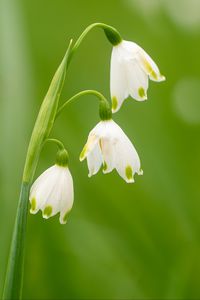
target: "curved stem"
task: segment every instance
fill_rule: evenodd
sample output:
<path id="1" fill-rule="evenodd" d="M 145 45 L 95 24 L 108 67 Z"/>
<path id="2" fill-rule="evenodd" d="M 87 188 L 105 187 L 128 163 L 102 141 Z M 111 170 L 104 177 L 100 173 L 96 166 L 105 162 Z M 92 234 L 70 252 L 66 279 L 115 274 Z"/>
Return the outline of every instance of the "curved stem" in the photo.
<path id="1" fill-rule="evenodd" d="M 52 142 L 56 144 L 58 146 L 59 150 L 61 150 L 65 149 L 64 144 L 60 141 L 57 139 L 51 138 L 49 138 L 45 140 L 43 144 L 43 145 L 47 142 Z"/>
<path id="2" fill-rule="evenodd" d="M 66 106 L 76 100 L 82 96 L 89 95 L 93 95 L 100 99 L 99 100 L 104 102 L 109 103 L 107 99 L 99 92 L 94 90 L 86 90 L 82 91 L 76 94 L 66 101 L 64 103 L 57 111 L 56 118 L 57 118 Z"/>
<path id="3" fill-rule="evenodd" d="M 66 166 L 68 165 L 69 157 L 68 153 L 62 142 L 56 139 L 50 138 L 49 138 L 44 141 L 43 145 L 43 147 L 46 142 L 51 142 L 55 143 L 58 147 L 59 149 L 57 153 L 56 160 L 56 164 L 60 166 Z"/>
<path id="4" fill-rule="evenodd" d="M 105 33 L 108 39 L 114 46 L 118 44 L 122 41 L 122 38 L 119 32 L 113 27 L 109 25 L 102 23 L 94 23 L 90 25 L 85 29 L 77 40 L 71 51 L 69 58 L 69 62 L 70 62 L 72 57 L 77 49 L 78 49 L 80 45 L 88 33 L 94 28 L 98 27 L 104 30 Z"/>

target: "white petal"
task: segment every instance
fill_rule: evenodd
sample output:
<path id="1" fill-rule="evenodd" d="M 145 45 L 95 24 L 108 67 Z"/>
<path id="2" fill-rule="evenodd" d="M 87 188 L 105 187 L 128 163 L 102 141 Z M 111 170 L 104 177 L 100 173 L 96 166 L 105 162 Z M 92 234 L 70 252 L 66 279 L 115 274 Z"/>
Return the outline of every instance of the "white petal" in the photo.
<path id="1" fill-rule="evenodd" d="M 115 154 L 115 167 L 119 174 L 126 182 L 131 183 L 129 182 L 134 182 L 134 173 L 137 173 L 141 175 L 140 162 L 140 160 L 136 150 L 131 142 L 120 127 L 114 122 L 113 123 L 113 124 L 116 141 L 114 148 Z"/>
<path id="2" fill-rule="evenodd" d="M 128 139 L 125 143 L 125 140 L 124 142 L 120 141 L 116 146 L 116 168 L 120 176 L 128 183 L 134 182 L 134 174 L 137 173 L 141 175 L 142 174 L 140 168 L 140 162 L 139 157 L 134 147 Z"/>
<path id="3" fill-rule="evenodd" d="M 123 46 L 119 49 L 121 50 L 120 56 L 121 54 L 121 59 L 123 59 L 125 61 L 131 60 L 137 58 L 139 48 L 140 48 L 136 43 L 129 41 L 124 40 L 121 44 Z"/>
<path id="4" fill-rule="evenodd" d="M 104 122 L 100 121 L 90 132 L 87 141 L 79 157 L 80 161 L 83 161 L 94 148 L 97 144 L 98 143 L 103 131 L 104 131 Z"/>
<path id="5" fill-rule="evenodd" d="M 127 41 L 123 41 L 124 50 L 125 48 L 126 50 L 126 55 L 127 59 L 137 59 L 139 64 L 140 64 L 142 69 L 144 70 L 147 75 L 149 75 L 150 79 L 154 81 L 161 81 L 165 80 L 165 77 L 161 75 L 158 67 L 151 57 L 147 54 L 145 50 L 137 44 L 133 42 Z"/>
<path id="6" fill-rule="evenodd" d="M 104 163 L 103 161 L 103 173 L 105 174 L 110 172 L 114 169 L 115 153 L 113 150 L 114 150 L 115 138 L 113 138 L 112 136 L 108 138 L 102 138 L 101 141 L 101 146 Z"/>
<path id="7" fill-rule="evenodd" d="M 96 174 L 99 170 L 101 166 L 102 162 L 102 157 L 101 150 L 98 142 L 93 149 L 93 150 L 88 153 L 87 157 L 87 161 L 89 172 L 88 176 L 91 177 L 91 176 Z"/>
<path id="8" fill-rule="evenodd" d="M 34 209 L 31 208 L 30 212 L 34 214 L 38 212 L 39 209 L 41 209 L 47 200 L 50 194 L 51 194 L 54 187 L 54 183 L 56 179 L 57 175 L 57 166 L 53 166 L 49 168 L 39 176 L 32 186 L 30 193 L 30 197 L 29 198 L 32 205 L 34 200 Z"/>
<path id="9" fill-rule="evenodd" d="M 118 111 L 121 106 L 123 102 L 128 96 L 128 84 L 126 76 L 126 73 L 124 69 L 124 63 L 122 59 L 121 60 L 120 49 L 121 45 L 120 45 L 113 47 L 111 58 L 110 80 L 110 88 L 112 103 L 112 111 L 114 112 Z"/>
<path id="10" fill-rule="evenodd" d="M 52 186 L 51 192 L 48 196 L 46 200 L 40 208 L 43 212 L 43 217 L 47 219 L 48 218 L 57 214 L 60 210 L 60 202 L 63 185 L 64 184 L 66 184 L 63 181 L 63 170 L 67 169 L 63 167 L 58 167 L 59 169 L 53 182 L 51 178 L 51 182 L 49 179 L 49 184 L 53 185 Z"/>
<path id="11" fill-rule="evenodd" d="M 61 224 L 65 224 L 67 220 L 67 216 L 73 205 L 74 195 L 73 184 L 73 180 L 70 172 L 68 168 L 67 168 L 64 173 L 63 175 L 64 175 L 62 179 L 63 181 L 63 183 L 61 191 L 60 206 L 60 217 L 59 219 Z"/>
<path id="12" fill-rule="evenodd" d="M 113 132 L 112 133 L 113 128 L 112 124 L 115 123 L 111 120 L 107 120 L 109 121 L 103 121 L 99 122 L 89 134 L 88 141 L 86 144 L 86 150 L 83 150 L 83 154 L 81 158 L 82 161 L 87 156 L 87 160 L 89 172 L 89 177 L 95 174 L 99 171 L 102 161 L 104 164 L 104 169 L 107 164 L 107 170 L 104 172 L 108 172 L 112 170 L 113 168 L 111 161 L 112 161 L 112 155 L 110 155 L 110 150 L 105 148 L 106 146 L 103 141 L 108 141 L 112 140 Z M 89 143 L 90 145 L 90 138 L 92 137 L 95 136 L 95 143 L 92 139 L 92 146 L 88 145 Z"/>
<path id="13" fill-rule="evenodd" d="M 98 142 L 98 137 L 95 135 L 89 135 L 88 139 L 85 145 L 86 146 L 84 146 L 79 158 L 81 162 L 82 161 L 88 156 L 88 155 L 95 147 Z"/>
<path id="14" fill-rule="evenodd" d="M 126 64 L 127 76 L 130 96 L 139 101 L 143 101 L 147 99 L 148 80 L 148 76 L 141 68 L 137 62 L 137 60 L 135 59 L 130 61 Z"/>
<path id="15" fill-rule="evenodd" d="M 140 47 L 141 50 L 138 56 L 141 66 L 146 73 L 147 74 L 148 74 L 151 80 L 159 82 L 165 80 L 165 77 L 162 75 L 161 75 L 158 67 L 151 57 Z"/>
<path id="16" fill-rule="evenodd" d="M 120 127 L 112 120 L 108 120 L 110 121 L 104 121 L 104 130 L 100 140 L 100 144 L 103 158 L 104 162 L 102 163 L 104 164 L 103 171 L 104 173 L 108 173 L 112 171 L 114 169 L 115 165 L 115 144 L 117 143 L 118 137 L 118 131 Z"/>

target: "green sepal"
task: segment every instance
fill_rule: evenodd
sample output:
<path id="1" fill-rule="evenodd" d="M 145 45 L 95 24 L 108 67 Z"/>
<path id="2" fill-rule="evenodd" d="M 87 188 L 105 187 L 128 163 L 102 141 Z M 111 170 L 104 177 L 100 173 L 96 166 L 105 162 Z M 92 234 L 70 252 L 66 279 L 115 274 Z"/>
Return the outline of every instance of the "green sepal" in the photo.
<path id="1" fill-rule="evenodd" d="M 112 117 L 112 112 L 111 107 L 108 101 L 102 100 L 100 100 L 99 107 L 99 115 L 102 121 L 103 120 L 110 120 Z"/>
<path id="2" fill-rule="evenodd" d="M 122 42 L 122 38 L 118 31 L 114 28 L 110 26 L 109 26 L 105 28 L 104 27 L 104 31 L 106 36 L 110 42 L 113 46 L 116 46 Z"/>
<path id="3" fill-rule="evenodd" d="M 62 149 L 57 152 L 56 161 L 56 165 L 64 167 L 67 167 L 69 159 L 68 153 L 66 149 Z"/>

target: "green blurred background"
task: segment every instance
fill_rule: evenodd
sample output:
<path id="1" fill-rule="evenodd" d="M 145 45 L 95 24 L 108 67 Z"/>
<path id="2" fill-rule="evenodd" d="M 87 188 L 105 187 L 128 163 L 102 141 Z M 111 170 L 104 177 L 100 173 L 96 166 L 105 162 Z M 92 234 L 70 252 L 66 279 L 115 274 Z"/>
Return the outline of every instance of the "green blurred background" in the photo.
<path id="1" fill-rule="evenodd" d="M 155 60 L 168 81 L 160 84 L 151 82 L 148 94 L 148 101 L 141 103 L 128 99 L 114 118 L 132 140 L 141 158 L 144 175 L 136 178 L 136 184 L 127 185 L 115 172 L 107 175 L 98 174 L 89 180 L 86 163 L 80 164 L 78 157 L 87 137 L 89 130 L 99 121 L 97 100 L 90 96 L 84 98 L 70 106 L 57 121 L 52 136 L 60 138 L 68 148 L 70 156 L 70 165 L 75 187 L 75 202 L 66 225 L 61 227 L 56 216 L 47 221 L 42 219 L 40 212 L 36 216 L 28 215 L 28 222 L 23 299 L 200 299 L 200 135 L 200 58 L 200 0 L 83 0 L 59 0 L 55 1 L 45 0 L 0 0 L 0 6 L 0 167 L 1 216 L 0 221 L 0 291 L 1 293 L 17 204 L 21 178 L 26 151 L 32 128 L 42 100 L 48 88 L 51 79 L 64 54 L 70 38 L 77 38 L 87 25 L 94 22 L 104 22 L 116 27 L 125 39 L 138 42 Z M 97 89 L 109 97 L 109 67 L 111 47 L 101 30 L 95 29 L 87 37 L 71 63 L 62 95 L 61 101 L 84 89 Z M 36 175 L 55 162 L 55 147 L 49 144 L 43 151 Z"/>

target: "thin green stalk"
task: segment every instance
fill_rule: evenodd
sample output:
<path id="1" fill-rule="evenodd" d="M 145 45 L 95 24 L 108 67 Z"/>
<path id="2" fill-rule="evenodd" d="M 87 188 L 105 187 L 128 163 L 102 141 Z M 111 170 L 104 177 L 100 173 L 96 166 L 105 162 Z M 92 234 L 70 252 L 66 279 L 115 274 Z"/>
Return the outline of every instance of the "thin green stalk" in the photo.
<path id="1" fill-rule="evenodd" d="M 29 183 L 23 182 L 21 186 L 21 190 L 17 212 L 17 213 L 12 240 L 11 248 L 8 265 L 9 274 L 6 277 L 4 288 L 3 299 L 9 300 L 12 299 L 20 299 L 22 292 L 23 271 L 24 261 L 24 252 L 25 238 L 27 218 L 28 205 L 30 185 Z"/>
<path id="2" fill-rule="evenodd" d="M 111 119 L 112 115 L 111 107 L 110 104 L 106 98 L 99 92 L 95 90 L 85 90 L 76 94 L 68 100 L 59 108 L 57 112 L 56 117 L 57 118 L 66 106 L 74 101 L 78 99 L 82 96 L 88 95 L 92 95 L 96 96 L 99 100 L 99 113 L 101 120 L 106 120 Z"/>
<path id="3" fill-rule="evenodd" d="M 44 143 L 48 142 L 52 142 L 55 143 L 59 150 L 58 151 L 56 157 L 56 164 L 60 166 L 65 166 L 67 165 L 69 160 L 69 156 L 67 151 L 66 148 L 65 148 L 63 143 L 57 139 L 51 138 L 47 138 L 49 139 L 46 139 Z"/>
<path id="4" fill-rule="evenodd" d="M 62 142 L 57 139 L 51 138 L 49 138 L 45 140 L 44 143 L 45 144 L 47 142 L 52 142 L 56 144 L 58 146 L 59 150 L 61 150 L 65 149 L 65 148 Z"/>
<path id="5" fill-rule="evenodd" d="M 93 23 L 86 28 L 77 40 L 70 54 L 69 58 L 68 63 L 70 63 L 72 57 L 88 33 L 93 29 L 97 27 L 103 29 L 108 39 L 111 43 L 114 46 L 118 44 L 122 41 L 122 38 L 119 32 L 113 27 L 103 23 Z"/>
<path id="6" fill-rule="evenodd" d="M 65 107 L 79 98 L 86 95 L 93 95 L 97 97 L 100 101 L 103 100 L 101 101 L 106 101 L 107 103 L 107 99 L 99 92 L 94 90 L 85 90 L 83 91 L 82 91 L 76 94 L 66 101 L 62 105 L 57 111 L 56 118 L 59 116 Z"/>

